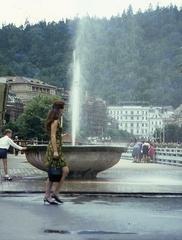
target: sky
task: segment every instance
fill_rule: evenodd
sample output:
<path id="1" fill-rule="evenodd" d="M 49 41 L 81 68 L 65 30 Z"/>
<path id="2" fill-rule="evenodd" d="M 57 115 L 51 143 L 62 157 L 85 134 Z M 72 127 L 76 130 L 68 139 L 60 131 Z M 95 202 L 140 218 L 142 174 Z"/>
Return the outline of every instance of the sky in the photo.
<path id="1" fill-rule="evenodd" d="M 25 21 L 28 20 L 30 24 L 34 24 L 40 21 L 44 20 L 47 22 L 58 21 L 67 19 L 72 19 L 77 16 L 82 17 L 88 14 L 91 17 L 95 16 L 100 18 L 105 17 L 109 18 L 112 16 L 117 16 L 117 14 L 122 14 L 123 10 L 127 10 L 128 6 L 131 4 L 133 8 L 134 13 L 140 9 L 144 11 L 148 9 L 150 2 L 155 10 L 157 4 L 161 7 L 165 7 L 170 5 L 170 3 L 178 7 L 182 7 L 182 0 L 163 0 L 159 1 L 155 0 L 125 0 L 127 1 L 119 0 L 0 0 L 0 26 L 10 24 L 12 23 L 18 27 L 21 25 L 24 25 Z"/>

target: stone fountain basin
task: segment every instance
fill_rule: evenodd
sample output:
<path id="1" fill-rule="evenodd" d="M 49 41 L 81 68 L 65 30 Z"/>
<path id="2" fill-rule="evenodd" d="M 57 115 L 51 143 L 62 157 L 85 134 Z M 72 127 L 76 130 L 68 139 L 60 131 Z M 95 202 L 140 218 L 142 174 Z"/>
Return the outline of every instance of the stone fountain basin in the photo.
<path id="1" fill-rule="evenodd" d="M 118 163 L 121 158 L 121 154 L 127 151 L 127 147 L 106 145 L 102 146 L 103 145 L 78 145 L 74 146 L 68 145 L 63 145 L 63 151 L 64 155 L 69 167 L 70 172 L 68 177 L 77 178 L 96 178 L 97 174 L 100 172 L 112 167 L 113 166 Z M 47 145 L 27 145 L 27 149 L 25 152 L 26 158 L 29 163 L 35 167 L 39 169 L 47 172 L 48 169 L 45 166 L 45 156 Z"/>

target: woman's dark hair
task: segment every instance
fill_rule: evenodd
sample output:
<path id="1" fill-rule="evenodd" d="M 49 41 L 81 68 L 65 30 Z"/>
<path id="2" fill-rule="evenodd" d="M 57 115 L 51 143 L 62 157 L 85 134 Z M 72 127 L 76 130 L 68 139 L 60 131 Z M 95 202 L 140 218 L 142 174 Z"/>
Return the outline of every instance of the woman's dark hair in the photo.
<path id="1" fill-rule="evenodd" d="M 48 112 L 47 117 L 45 123 L 45 129 L 47 132 L 50 131 L 51 127 L 51 123 L 55 120 L 59 119 L 60 109 L 64 109 L 65 102 L 64 102 L 61 100 L 58 100 L 54 101 L 54 102 L 50 111 Z"/>

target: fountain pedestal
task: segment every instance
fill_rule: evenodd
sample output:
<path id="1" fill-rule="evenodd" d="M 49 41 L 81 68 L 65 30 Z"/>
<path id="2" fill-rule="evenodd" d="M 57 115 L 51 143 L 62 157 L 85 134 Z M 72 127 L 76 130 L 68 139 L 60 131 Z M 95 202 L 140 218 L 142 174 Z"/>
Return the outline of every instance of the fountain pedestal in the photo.
<path id="1" fill-rule="evenodd" d="M 70 171 L 68 177 L 73 178 L 96 178 L 97 174 L 100 172 L 112 167 L 119 162 L 122 153 L 127 151 L 127 147 L 113 146 L 91 145 L 66 146 L 66 144 L 63 148 L 63 152 L 68 165 Z M 45 166 L 45 156 L 47 145 L 28 145 L 27 148 L 28 148 L 25 152 L 27 161 L 35 167 L 39 169 L 47 172 L 48 169 Z"/>

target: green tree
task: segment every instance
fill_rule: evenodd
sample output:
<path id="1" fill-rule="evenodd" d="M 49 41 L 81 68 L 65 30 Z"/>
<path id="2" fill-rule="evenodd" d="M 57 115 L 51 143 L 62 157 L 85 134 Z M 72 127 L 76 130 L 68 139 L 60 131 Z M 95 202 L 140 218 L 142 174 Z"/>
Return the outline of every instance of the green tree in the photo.
<path id="1" fill-rule="evenodd" d="M 16 76 L 16 74 L 14 70 L 10 67 L 6 65 L 1 65 L 0 68 L 0 76 Z"/>
<path id="2" fill-rule="evenodd" d="M 31 139 L 36 137 L 40 140 L 48 140 L 49 138 L 48 134 L 45 131 L 44 125 L 47 114 L 51 107 L 54 100 L 59 99 L 60 99 L 60 96 L 55 96 L 57 95 L 51 96 L 52 97 L 48 96 L 37 95 L 37 96 L 33 98 L 30 102 L 28 102 L 23 112 L 19 117 L 16 122 L 19 129 L 18 135 L 20 135 L 25 139 Z M 68 126 L 68 120 L 66 119 L 63 126 L 63 132 Z"/>
<path id="3" fill-rule="evenodd" d="M 136 137 L 132 134 L 127 132 L 128 131 L 123 130 L 113 129 L 109 128 L 104 131 L 104 136 L 106 137 L 110 136 L 112 140 L 112 141 L 117 142 L 117 141 L 120 142 L 130 142 L 128 141 L 132 138 L 131 137 L 134 139 Z"/>
<path id="4" fill-rule="evenodd" d="M 73 59 L 73 50 L 76 50 L 76 54 L 79 59 L 81 68 L 81 76 L 80 87 L 94 96 L 100 97 L 106 101 L 108 105 L 115 105 L 122 101 L 144 101 L 148 100 L 151 105 L 171 105 L 176 108 L 182 100 L 182 73 L 181 75 L 182 53 L 181 49 L 182 43 L 181 33 L 182 31 L 182 9 L 178 9 L 176 6 L 162 7 L 157 6 L 155 10 L 151 3 L 148 10 L 142 13 L 140 10 L 134 15 L 131 5 L 122 15 L 113 16 L 109 19 L 104 18 L 102 19 L 87 16 L 80 19 L 76 18 L 72 20 L 60 21 L 58 23 L 41 21 L 33 26 L 26 20 L 25 25 L 18 28 L 11 24 L 0 28 L 0 61 L 1 65 L 7 65 L 12 69 L 16 70 L 16 75 L 26 77 L 37 78 L 47 83 L 69 90 L 72 83 L 73 67 L 72 63 Z M 15 75 L 13 73 L 5 71 L 1 76 L 10 75 Z"/>
<path id="5" fill-rule="evenodd" d="M 182 135 L 181 136 L 182 130 L 177 124 L 169 124 L 165 126 L 165 142 L 178 142 L 180 139 Z"/>
<path id="6" fill-rule="evenodd" d="M 15 135 L 17 135 L 19 128 L 16 123 L 17 122 L 15 122 L 11 120 L 9 122 L 3 126 L 1 130 L 2 133 L 2 135 L 6 128 L 7 129 L 11 129 L 13 133 L 13 137 Z"/>

